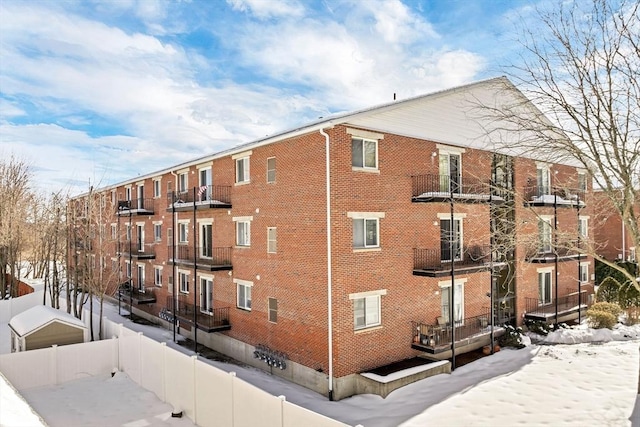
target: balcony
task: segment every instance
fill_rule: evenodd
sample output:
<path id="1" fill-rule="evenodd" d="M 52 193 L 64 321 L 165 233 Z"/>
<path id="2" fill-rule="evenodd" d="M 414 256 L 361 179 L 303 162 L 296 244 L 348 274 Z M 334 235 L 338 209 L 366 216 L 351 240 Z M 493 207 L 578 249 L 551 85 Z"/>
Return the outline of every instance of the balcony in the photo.
<path id="1" fill-rule="evenodd" d="M 441 249 L 424 249 L 414 248 L 413 274 L 418 276 L 441 277 L 448 275 L 451 270 L 451 257 L 449 253 L 441 253 Z M 491 251 L 489 245 L 476 245 L 463 248 L 461 256 L 455 258 L 453 266 L 455 271 L 470 273 L 487 269 L 492 266 Z M 494 254 L 493 267 L 501 266 L 504 262 L 499 262 Z"/>
<path id="2" fill-rule="evenodd" d="M 169 246 L 168 250 L 169 258 L 169 262 L 173 262 L 176 264 L 191 267 L 195 264 L 198 270 L 213 271 L 228 270 L 232 270 L 232 262 L 231 258 L 232 252 L 232 247 L 195 248 L 195 252 L 193 247 L 188 245 L 177 245 L 175 248 L 175 258 L 173 258 L 173 247 Z"/>
<path id="3" fill-rule="evenodd" d="M 193 325 L 195 314 L 195 321 L 198 329 L 208 332 L 218 332 L 231 329 L 229 318 L 229 307 L 215 308 L 206 309 L 189 302 L 188 301 L 188 295 L 182 294 L 176 298 L 172 296 L 167 296 L 167 309 L 171 312 L 175 305 L 176 317 L 182 322 Z"/>
<path id="4" fill-rule="evenodd" d="M 190 211 L 194 209 L 202 209 L 225 208 L 231 208 L 231 186 L 219 186 L 210 185 L 206 186 L 196 187 L 190 190 L 179 192 L 169 192 L 168 195 L 167 211 Z"/>
<path id="5" fill-rule="evenodd" d="M 412 176 L 412 202 L 449 202 L 453 196 L 454 202 L 465 202 L 469 203 L 484 202 L 503 202 L 505 199 L 492 190 L 491 182 L 467 177 L 454 179 L 447 175 L 436 175 L 428 174 L 424 175 Z"/>
<path id="6" fill-rule="evenodd" d="M 456 350 L 464 348 L 467 352 L 481 347 L 488 344 L 490 340 L 491 326 L 489 321 L 490 317 L 490 313 L 487 309 L 485 313 L 454 322 L 454 341 Z M 428 324 L 417 322 L 412 322 L 412 348 L 432 354 L 442 353 L 451 350 L 452 329 L 447 321 L 440 324 Z M 503 328 L 494 326 L 494 336 L 502 335 Z"/>
<path id="7" fill-rule="evenodd" d="M 556 321 L 556 306 L 557 304 L 558 322 L 564 322 L 577 319 L 580 312 L 584 317 L 586 310 L 593 304 L 594 294 L 581 290 L 580 294 L 577 292 L 573 293 L 543 302 L 537 298 L 526 297 L 525 302 L 526 306 L 525 319 L 530 320 L 541 321 L 548 323 Z"/>
<path id="8" fill-rule="evenodd" d="M 585 190 L 571 189 L 563 187 L 554 187 L 533 185 L 535 186 L 525 186 L 523 190 L 524 202 L 525 206 L 570 207 L 581 208 L 586 206 L 585 201 Z"/>
<path id="9" fill-rule="evenodd" d="M 120 293 L 120 299 L 124 302 L 132 301 L 134 304 L 138 305 L 156 303 L 155 290 L 155 286 L 140 286 L 142 287 L 134 286 L 132 290 L 129 280 L 120 286 L 119 295 Z"/>
<path id="10" fill-rule="evenodd" d="M 580 253 L 577 247 L 577 241 L 568 241 L 557 244 L 559 245 L 554 249 L 552 245 L 532 244 L 525 247 L 525 261 L 532 263 L 554 263 L 557 255 L 560 262 L 584 259 L 587 255 Z"/>
<path id="11" fill-rule="evenodd" d="M 135 242 L 131 242 L 131 244 L 128 242 L 121 242 L 119 245 L 119 249 L 118 253 L 123 257 L 129 257 L 141 260 L 148 259 L 155 259 L 155 250 L 154 245 L 150 244 L 146 244 L 141 246 Z"/>
<path id="12" fill-rule="evenodd" d="M 140 215 L 154 215 L 154 198 L 139 198 L 131 200 L 122 200 L 118 201 L 117 208 L 117 215 L 121 216 Z"/>

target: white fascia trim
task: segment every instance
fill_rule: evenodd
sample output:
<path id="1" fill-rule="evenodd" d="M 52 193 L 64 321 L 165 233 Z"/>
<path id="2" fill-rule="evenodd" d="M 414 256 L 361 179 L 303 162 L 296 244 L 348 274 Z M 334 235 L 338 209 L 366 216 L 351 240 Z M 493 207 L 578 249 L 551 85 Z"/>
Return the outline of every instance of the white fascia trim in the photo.
<path id="1" fill-rule="evenodd" d="M 190 168 L 186 167 L 188 168 L 184 168 L 176 171 L 175 173 L 178 175 L 185 174 L 185 173 L 188 174 L 188 173 L 190 169 Z"/>
<path id="2" fill-rule="evenodd" d="M 233 281 L 233 283 L 250 287 L 251 287 L 255 284 L 251 281 L 248 281 L 246 280 L 234 278 Z"/>
<path id="3" fill-rule="evenodd" d="M 443 220 L 441 219 L 445 219 L 446 220 L 451 218 L 451 213 L 437 213 L 437 218 Z M 455 218 L 453 219 L 462 219 L 466 218 L 467 214 L 465 213 L 454 213 L 453 217 Z"/>
<path id="4" fill-rule="evenodd" d="M 188 224 L 190 223 L 190 219 L 180 219 L 176 222 L 179 224 L 184 224 L 184 223 Z"/>
<path id="5" fill-rule="evenodd" d="M 436 144 L 436 148 L 440 151 L 439 152 L 445 153 L 456 154 L 462 154 L 466 152 L 466 149 L 459 147 L 452 146 L 440 144 Z"/>
<path id="6" fill-rule="evenodd" d="M 178 274 L 183 274 L 189 276 L 191 274 L 191 270 L 186 270 L 178 268 L 177 271 Z"/>
<path id="7" fill-rule="evenodd" d="M 536 168 L 539 169 L 550 169 L 552 165 L 549 163 L 541 161 L 536 161 Z"/>
<path id="8" fill-rule="evenodd" d="M 158 177 L 154 177 L 153 176 L 152 181 L 160 181 L 162 180 L 162 176 L 156 176 Z"/>
<path id="9" fill-rule="evenodd" d="M 549 273 L 554 271 L 554 267 L 543 267 L 545 268 L 540 268 L 536 269 L 537 273 L 545 273 L 549 272 Z"/>
<path id="10" fill-rule="evenodd" d="M 135 222 L 136 226 L 140 226 L 144 227 L 145 223 L 146 222 L 136 222 L 136 224 Z"/>
<path id="11" fill-rule="evenodd" d="M 143 262 L 138 262 L 137 263 L 136 262 L 137 266 L 140 266 L 144 268 L 146 264 Z"/>
<path id="12" fill-rule="evenodd" d="M 198 277 L 201 279 L 205 279 L 213 281 L 214 279 L 214 275 L 208 274 L 202 274 L 198 273 Z"/>
<path id="13" fill-rule="evenodd" d="M 349 294 L 349 299 L 352 300 L 363 298 L 371 296 L 379 296 L 386 295 L 387 293 L 387 289 L 380 289 L 382 290 L 369 291 Z"/>
<path id="14" fill-rule="evenodd" d="M 347 212 L 347 217 L 349 218 L 356 219 L 360 219 L 385 218 L 385 212 Z"/>
<path id="15" fill-rule="evenodd" d="M 206 225 L 213 224 L 213 221 L 215 221 L 211 218 L 203 218 L 201 219 L 197 219 L 197 223 L 201 225 Z"/>
<path id="16" fill-rule="evenodd" d="M 384 139 L 384 134 L 382 134 L 375 132 L 368 131 L 357 129 L 347 128 L 346 133 L 356 137 L 360 137 L 364 139 L 376 140 L 380 140 Z"/>
<path id="17" fill-rule="evenodd" d="M 242 222 L 251 221 L 253 220 L 253 216 L 242 216 L 238 217 L 232 217 L 232 221 L 237 222 Z"/>
<path id="18" fill-rule="evenodd" d="M 163 270 L 164 267 L 162 266 L 154 265 L 154 269 L 157 270 Z"/>
<path id="19" fill-rule="evenodd" d="M 444 281 L 439 281 L 437 285 L 441 288 L 447 288 L 451 286 L 451 280 L 448 280 Z M 468 280 L 468 278 L 458 278 L 454 280 L 455 285 L 464 285 Z"/>
<path id="20" fill-rule="evenodd" d="M 207 162 L 202 164 L 196 165 L 196 169 L 198 170 L 202 170 L 211 169 L 212 167 L 212 166 L 211 162 Z"/>
<path id="21" fill-rule="evenodd" d="M 161 220 L 159 221 L 153 221 L 152 224 L 155 225 L 162 225 L 163 221 Z"/>
<path id="22" fill-rule="evenodd" d="M 144 186 L 144 182 L 146 181 L 139 181 L 135 183 L 137 187 L 138 186 Z"/>
<path id="23" fill-rule="evenodd" d="M 588 215 L 579 215 L 579 219 L 584 219 L 589 220 L 590 218 L 590 216 Z"/>
<path id="24" fill-rule="evenodd" d="M 125 190 L 127 188 L 131 189 L 133 184 L 128 184 L 124 186 Z"/>
<path id="25" fill-rule="evenodd" d="M 247 157 L 251 156 L 252 152 L 252 150 L 251 150 L 236 154 L 231 156 L 233 160 L 237 160 L 238 159 Z"/>

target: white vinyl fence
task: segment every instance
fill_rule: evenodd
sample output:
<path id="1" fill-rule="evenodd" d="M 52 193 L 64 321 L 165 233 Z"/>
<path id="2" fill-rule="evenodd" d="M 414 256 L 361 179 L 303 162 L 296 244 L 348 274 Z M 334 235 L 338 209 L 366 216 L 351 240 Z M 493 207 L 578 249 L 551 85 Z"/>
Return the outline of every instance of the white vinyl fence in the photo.
<path id="1" fill-rule="evenodd" d="M 113 337 L 106 340 L 0 355 L 0 370 L 19 391 L 37 387 L 54 385 L 90 376 L 107 374 L 116 369 L 124 372 L 140 386 L 156 394 L 159 399 L 173 406 L 174 410 L 181 411 L 199 426 L 238 427 L 251 426 L 296 427 L 300 426 L 321 427 L 339 427 L 345 424 L 287 402 L 284 396 L 276 397 L 236 377 L 235 372 L 228 373 L 201 361 L 195 356 L 188 356 L 167 346 L 128 329 L 103 317 L 104 337 Z M 89 318 L 88 313 L 84 313 L 84 320 Z M 94 316 L 95 326 L 99 316 Z M 4 311 L 0 306 L 0 314 Z"/>

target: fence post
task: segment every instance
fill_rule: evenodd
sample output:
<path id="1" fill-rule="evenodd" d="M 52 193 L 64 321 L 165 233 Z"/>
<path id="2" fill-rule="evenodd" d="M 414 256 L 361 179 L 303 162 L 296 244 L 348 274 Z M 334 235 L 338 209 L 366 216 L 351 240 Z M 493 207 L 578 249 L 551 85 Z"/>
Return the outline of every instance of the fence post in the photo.
<path id="1" fill-rule="evenodd" d="M 232 371 L 228 373 L 232 377 L 230 394 L 231 396 L 231 427 L 235 427 L 235 404 L 234 387 L 234 383 L 236 375 L 236 372 Z"/>
<path id="2" fill-rule="evenodd" d="M 51 355 L 50 359 L 51 367 L 51 377 L 50 381 L 52 381 L 52 385 L 58 385 L 58 379 L 57 358 L 57 345 L 53 344 L 51 348 Z"/>
<path id="3" fill-rule="evenodd" d="M 118 344 L 118 369 L 119 371 L 123 371 L 122 363 L 123 357 L 122 358 L 123 350 L 123 345 L 124 347 L 122 336 L 123 338 L 123 324 L 122 323 L 118 324 L 118 331 L 119 329 L 118 336 L 119 337 Z"/>
<path id="4" fill-rule="evenodd" d="M 161 375 L 162 387 L 162 393 L 161 400 L 166 403 L 166 373 L 165 369 L 166 363 L 166 350 L 167 352 L 166 342 L 162 342 L 161 345 L 162 359 L 162 363 L 160 367 L 160 370 L 159 375 Z"/>
<path id="5" fill-rule="evenodd" d="M 278 398 L 280 400 L 281 420 L 281 426 L 284 427 L 285 423 L 284 417 L 285 419 L 284 412 L 284 405 L 286 401 L 286 396 L 282 395 L 278 396 Z"/>
<path id="6" fill-rule="evenodd" d="M 192 389 L 193 415 L 194 413 L 193 419 L 193 423 L 197 425 L 197 406 L 196 402 L 197 396 L 197 392 L 196 388 L 197 378 L 196 365 L 198 361 L 197 354 L 191 356 L 192 361 L 193 381 Z"/>
<path id="7" fill-rule="evenodd" d="M 141 332 L 137 332 L 138 338 L 138 382 L 137 380 L 138 385 L 142 386 L 142 382 L 143 374 L 142 370 L 143 368 L 143 363 L 142 358 L 143 360 L 142 349 L 142 339 L 143 333 Z"/>

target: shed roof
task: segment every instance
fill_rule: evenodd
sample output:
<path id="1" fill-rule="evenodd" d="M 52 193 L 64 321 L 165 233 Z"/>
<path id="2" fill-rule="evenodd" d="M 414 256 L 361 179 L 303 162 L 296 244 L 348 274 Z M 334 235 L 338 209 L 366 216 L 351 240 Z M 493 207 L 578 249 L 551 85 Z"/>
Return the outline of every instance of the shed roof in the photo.
<path id="1" fill-rule="evenodd" d="M 54 322 L 63 323 L 78 328 L 87 329 L 81 320 L 65 312 L 49 306 L 42 305 L 38 305 L 15 316 L 9 322 L 9 326 L 20 336 L 28 335 L 45 326 Z"/>

